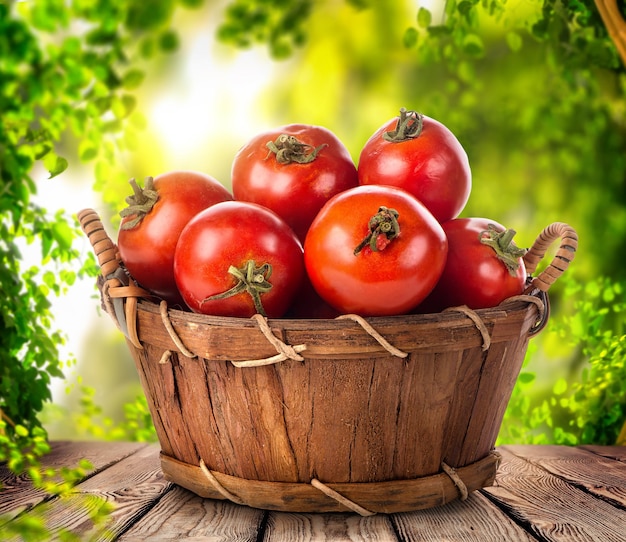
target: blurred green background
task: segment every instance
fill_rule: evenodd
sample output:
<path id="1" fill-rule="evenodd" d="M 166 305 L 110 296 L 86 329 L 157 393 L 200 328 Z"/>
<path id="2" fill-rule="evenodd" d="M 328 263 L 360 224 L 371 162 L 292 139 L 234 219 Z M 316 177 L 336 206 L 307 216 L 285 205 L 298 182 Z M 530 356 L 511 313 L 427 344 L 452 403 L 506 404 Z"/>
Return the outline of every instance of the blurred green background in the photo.
<path id="1" fill-rule="evenodd" d="M 32 30 L 42 43 L 62 44 L 72 35 L 92 46 L 110 50 L 111 72 L 127 83 L 108 87 L 117 104 L 78 129 L 66 130 L 55 142 L 54 153 L 67 159 L 69 168 L 49 181 L 45 168 L 34 169 L 38 202 L 49 209 L 63 208 L 71 214 L 88 205 L 97 208 L 113 239 L 128 190 L 128 180 L 176 169 L 194 169 L 209 173 L 228 186 L 231 161 L 238 148 L 257 132 L 292 122 L 318 124 L 331 129 L 348 147 L 356 163 L 362 145 L 379 126 L 398 114 L 400 107 L 417 110 L 448 125 L 468 151 L 473 177 L 472 194 L 462 216 L 485 216 L 517 230 L 517 245 L 529 246 L 544 227 L 558 220 L 572 225 L 580 236 L 580 249 L 569 271 L 551 288 L 552 316 L 548 328 L 533 340 L 503 425 L 500 442 L 616 443 L 626 417 L 626 382 L 624 321 L 626 228 L 626 72 L 593 2 L 574 0 L 565 3 L 546 0 L 349 1 L 223 1 L 125 0 L 106 7 L 104 2 L 75 1 L 64 22 L 48 29 L 35 25 Z M 42 419 L 52 438 L 152 438 L 134 366 L 120 335 L 105 315 L 98 314 L 93 277 L 77 281 L 55 301 L 53 312 L 68 341 L 61 353 L 77 360 L 66 365 L 63 379 L 53 380 L 54 401 L 46 404 Z M 28 21 L 53 21 L 63 2 L 8 3 L 14 13 Z M 88 243 L 78 238 L 81 262 L 88 258 Z M 108 133 L 104 126 L 112 109 L 118 123 Z"/>

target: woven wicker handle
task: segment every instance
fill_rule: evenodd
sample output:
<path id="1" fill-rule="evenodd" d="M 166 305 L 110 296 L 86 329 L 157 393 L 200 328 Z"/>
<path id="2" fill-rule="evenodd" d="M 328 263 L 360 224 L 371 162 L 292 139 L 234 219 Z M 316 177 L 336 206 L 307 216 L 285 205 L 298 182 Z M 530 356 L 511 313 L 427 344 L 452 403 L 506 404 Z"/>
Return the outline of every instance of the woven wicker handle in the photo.
<path id="1" fill-rule="evenodd" d="M 560 245 L 558 250 L 548 267 L 532 280 L 530 288 L 537 288 L 542 291 L 546 292 L 555 281 L 562 275 L 574 258 L 578 244 L 578 237 L 574 229 L 565 223 L 557 222 L 546 227 L 537 238 L 532 246 L 524 257 L 524 260 L 528 274 L 532 274 L 536 269 L 538 264 L 544 257 L 548 249 L 556 239 L 560 239 Z"/>
<path id="2" fill-rule="evenodd" d="M 77 214 L 82 230 L 87 236 L 92 246 L 100 267 L 103 276 L 108 277 L 114 274 L 120 266 L 119 265 L 117 248 L 106 232 L 97 212 L 92 209 L 84 209 Z"/>
<path id="3" fill-rule="evenodd" d="M 138 298 L 149 297 L 150 293 L 132 282 L 124 270 L 119 264 L 117 247 L 109 237 L 97 213 L 91 209 L 84 209 L 77 214 L 82 230 L 87 236 L 92 246 L 100 267 L 102 276 L 105 280 L 102 286 L 103 302 L 106 310 L 126 337 L 138 348 L 143 348 L 139 340 L 136 327 L 137 323 L 136 312 Z"/>

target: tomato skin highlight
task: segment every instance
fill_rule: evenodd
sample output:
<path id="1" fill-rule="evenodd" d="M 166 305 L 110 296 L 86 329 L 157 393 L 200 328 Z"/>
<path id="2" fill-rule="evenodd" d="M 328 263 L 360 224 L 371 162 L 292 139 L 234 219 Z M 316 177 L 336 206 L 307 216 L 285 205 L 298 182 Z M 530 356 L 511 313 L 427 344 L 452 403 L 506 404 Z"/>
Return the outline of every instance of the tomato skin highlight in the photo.
<path id="1" fill-rule="evenodd" d="M 295 234 L 279 216 L 267 209 L 252 203 L 232 201 L 217 204 L 199 213 L 186 226 L 180 236 L 175 253 L 174 270 L 176 282 L 186 304 L 194 312 L 222 316 L 249 317 L 257 313 L 252 297 L 245 292 L 223 299 L 208 300 L 206 298 L 224 293 L 233 287 L 237 281 L 229 271 L 230 265 L 240 269 L 249 261 L 254 261 L 259 266 L 268 263 L 272 266 L 271 275 L 268 279 L 272 286 L 269 292 L 259 295 L 267 317 L 278 318 L 285 314 L 303 280 L 304 275 L 303 248 Z"/>
<path id="2" fill-rule="evenodd" d="M 364 316 L 382 316 L 407 313 L 423 300 L 434 287 L 444 267 L 447 251 L 447 240 L 441 226 L 423 204 L 405 191 L 394 187 L 372 185 L 357 187 L 338 194 L 326 203 L 312 224 L 304 244 L 305 264 L 308 276 L 315 289 L 323 299 L 341 313 L 354 313 Z M 367 245 L 355 255 L 355 248 L 360 245 L 369 232 L 369 222 L 382 206 L 397 210 L 400 234 L 386 244 L 382 250 L 374 251 Z"/>
<path id="3" fill-rule="evenodd" d="M 302 242 L 311 223 L 325 202 L 335 194 L 358 185 L 358 177 L 356 167 L 348 151 L 341 141 L 330 131 L 323 127 L 304 124 L 289 124 L 257 135 L 244 145 L 237 153 L 233 161 L 231 172 L 233 194 L 237 200 L 256 203 L 274 211 L 291 227 Z M 293 136 L 312 149 L 322 146 L 314 160 L 309 163 L 280 163 L 266 144 L 284 134 Z"/>
<path id="4" fill-rule="evenodd" d="M 449 246 L 447 262 L 439 282 L 427 299 L 417 308 L 417 312 L 438 312 L 448 307 L 465 305 L 472 309 L 495 307 L 509 297 L 521 294 L 524 290 L 526 278 L 526 270 L 523 258 L 518 258 L 519 266 L 514 275 L 510 273 L 505 264 L 498 258 L 494 249 L 480 242 L 480 235 L 492 225 L 499 231 L 503 232 L 507 229 L 501 224 L 486 218 L 472 217 L 474 218 L 458 218 L 447 222 L 442 225 L 448 239 Z"/>
<path id="5" fill-rule="evenodd" d="M 392 119 L 379 128 L 368 140 L 361 151 L 358 163 L 359 182 L 363 185 L 380 184 L 399 187 L 411 193 L 425 205 L 440 223 L 456 218 L 464 208 L 469 198 L 471 190 L 471 171 L 467 154 L 455 135 L 440 122 L 424 115 L 422 133 L 416 137 L 397 142 L 386 141 L 382 134 L 393 130 L 399 118 Z"/>
<path id="6" fill-rule="evenodd" d="M 190 219 L 199 212 L 217 203 L 234 199 L 232 195 L 219 181 L 204 173 L 193 171 L 172 171 L 154 177 L 154 187 L 159 196 L 158 200 L 138 225 L 130 229 L 123 229 L 123 225 L 133 217 L 124 217 L 118 235 L 118 247 L 121 259 L 132 277 L 142 286 L 155 295 L 174 305 L 184 305 L 176 285 L 173 272 L 175 247 L 181 232 Z"/>

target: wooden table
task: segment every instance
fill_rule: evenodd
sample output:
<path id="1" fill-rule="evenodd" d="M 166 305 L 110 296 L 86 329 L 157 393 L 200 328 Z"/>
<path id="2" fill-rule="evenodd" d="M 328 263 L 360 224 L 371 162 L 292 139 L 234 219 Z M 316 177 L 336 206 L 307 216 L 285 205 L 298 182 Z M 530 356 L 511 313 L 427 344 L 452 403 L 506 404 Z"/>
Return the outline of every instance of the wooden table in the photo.
<path id="1" fill-rule="evenodd" d="M 424 511 L 365 517 L 350 513 L 322 514 L 303 514 L 268 512 L 221 501 L 203 499 L 165 480 L 159 469 L 159 446 L 131 443 L 55 442 L 44 464 L 52 466 L 72 465 L 82 458 L 88 459 L 94 467 L 75 488 L 75 496 L 58 499 L 33 489 L 25 477 L 13 477 L 5 467 L 0 465 L 0 540 L 7 540 L 7 522 L 41 513 L 53 532 L 66 528 L 79 535 L 79 540 L 160 541 L 308 541 L 312 540 L 349 541 L 561 541 L 626 542 L 626 447 L 505 446 L 498 449 L 502 458 L 495 486 L 472 493 L 467 499 Z M 115 505 L 105 529 L 93 527 L 88 514 L 105 501 Z"/>

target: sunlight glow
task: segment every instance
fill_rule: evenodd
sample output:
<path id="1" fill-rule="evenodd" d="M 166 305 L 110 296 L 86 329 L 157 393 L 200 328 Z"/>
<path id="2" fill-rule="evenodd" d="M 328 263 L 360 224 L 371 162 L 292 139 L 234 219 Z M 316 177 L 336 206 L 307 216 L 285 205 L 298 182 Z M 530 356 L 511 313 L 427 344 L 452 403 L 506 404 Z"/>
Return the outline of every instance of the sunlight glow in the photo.
<path id="1" fill-rule="evenodd" d="M 261 129 L 262 120 L 255 108 L 261 93 L 276 77 L 272 63 L 257 50 L 239 52 L 235 57 L 221 59 L 211 52 L 212 38 L 207 34 L 202 34 L 195 39 L 182 67 L 176 86 L 166 90 L 161 97 L 156 98 L 150 114 L 151 122 L 157 131 L 167 153 L 179 159 L 202 150 L 212 138 L 232 137 L 236 132 L 242 140 L 249 138 Z"/>

